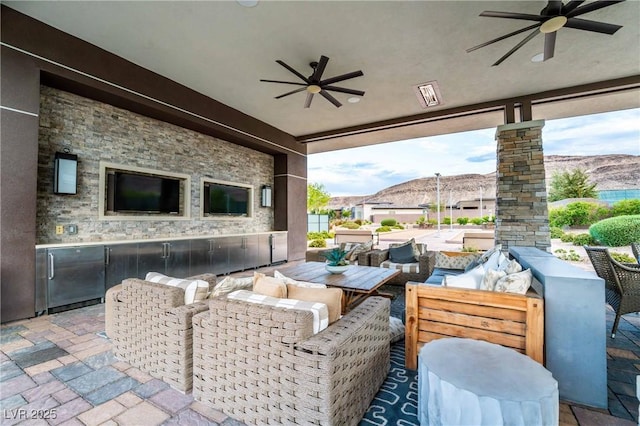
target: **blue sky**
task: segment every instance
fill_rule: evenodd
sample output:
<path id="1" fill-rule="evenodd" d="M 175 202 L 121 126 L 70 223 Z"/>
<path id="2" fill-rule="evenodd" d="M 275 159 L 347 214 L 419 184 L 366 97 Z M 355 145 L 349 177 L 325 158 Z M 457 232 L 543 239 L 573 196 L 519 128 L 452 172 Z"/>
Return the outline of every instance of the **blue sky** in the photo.
<path id="1" fill-rule="evenodd" d="M 444 176 L 471 173 L 487 174 L 496 170 L 496 156 L 495 128 L 483 130 L 408 140 L 345 150 L 308 155 L 308 183 L 321 183 L 332 196 L 357 195 L 368 195 L 390 186 L 416 178 L 433 176 L 437 171 Z M 627 110 L 572 118 L 545 121 L 543 129 L 543 146 L 545 155 L 584 155 L 623 154 L 640 155 L 640 109 Z"/>

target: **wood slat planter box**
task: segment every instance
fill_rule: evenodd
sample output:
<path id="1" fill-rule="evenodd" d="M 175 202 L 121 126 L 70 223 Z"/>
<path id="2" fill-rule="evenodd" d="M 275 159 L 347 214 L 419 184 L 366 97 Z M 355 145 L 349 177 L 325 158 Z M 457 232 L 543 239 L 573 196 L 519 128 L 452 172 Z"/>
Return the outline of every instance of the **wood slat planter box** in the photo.
<path id="1" fill-rule="evenodd" d="M 436 286 L 413 282 L 407 282 L 406 290 L 405 364 L 408 369 L 417 369 L 417 358 L 419 351 L 424 344 L 436 339 L 448 337 L 462 337 L 482 340 L 512 348 L 527 355 L 542 365 L 544 361 L 544 301 L 533 289 L 526 295 Z"/>

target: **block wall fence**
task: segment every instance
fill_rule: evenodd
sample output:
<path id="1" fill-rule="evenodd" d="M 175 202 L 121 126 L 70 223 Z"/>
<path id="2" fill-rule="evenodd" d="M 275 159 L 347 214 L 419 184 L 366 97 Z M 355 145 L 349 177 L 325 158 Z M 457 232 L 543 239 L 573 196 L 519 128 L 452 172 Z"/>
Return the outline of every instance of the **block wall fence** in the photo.
<path id="1" fill-rule="evenodd" d="M 274 226 L 273 208 L 260 208 L 260 187 L 266 184 L 273 185 L 274 173 L 274 157 L 251 149 L 106 104 L 41 85 L 38 148 L 37 211 L 37 244 L 64 243 L 227 234 L 272 231 Z M 164 172 L 184 173 L 191 176 L 191 213 L 188 219 L 128 220 L 99 220 L 99 177 L 100 161 L 155 170 L 160 174 Z M 254 185 L 253 218 L 209 220 L 202 220 L 200 214 L 200 181 L 201 177 Z M 77 195 L 53 195 L 54 155 L 66 149 L 78 157 Z M 78 235 L 55 235 L 55 225 L 78 224 Z"/>

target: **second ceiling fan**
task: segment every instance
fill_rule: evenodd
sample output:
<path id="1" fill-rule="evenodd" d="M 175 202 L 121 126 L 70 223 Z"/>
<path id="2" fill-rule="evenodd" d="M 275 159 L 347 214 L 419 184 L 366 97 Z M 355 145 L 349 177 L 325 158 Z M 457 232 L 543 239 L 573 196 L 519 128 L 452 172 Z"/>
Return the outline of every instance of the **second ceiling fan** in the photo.
<path id="1" fill-rule="evenodd" d="M 318 93 L 337 107 L 343 106 L 340 102 L 328 92 L 330 91 L 344 93 L 358 96 L 362 96 L 366 93 L 363 91 L 334 86 L 332 84 L 364 75 L 361 70 L 322 80 L 322 76 L 329 60 L 327 56 L 321 56 L 319 62 L 311 62 L 310 65 L 314 72 L 308 77 L 306 77 L 281 60 L 276 60 L 276 62 L 301 79 L 304 83 L 286 81 L 261 79 L 260 82 L 267 82 L 303 86 L 274 98 L 279 99 L 306 90 L 307 94 L 304 107 L 309 109 L 314 95 Z"/>
<path id="2" fill-rule="evenodd" d="M 541 32 L 545 34 L 543 62 L 554 56 L 557 31 L 564 27 L 612 35 L 623 26 L 595 21 L 576 18 L 578 16 L 619 3 L 625 0 L 598 0 L 582 5 L 586 0 L 572 0 L 565 4 L 559 0 L 550 0 L 539 15 L 512 12 L 486 11 L 482 12 L 479 16 L 533 21 L 537 23 L 518 30 L 468 49 L 467 53 L 529 30 L 533 30 L 529 35 L 492 65 L 497 66 Z"/>

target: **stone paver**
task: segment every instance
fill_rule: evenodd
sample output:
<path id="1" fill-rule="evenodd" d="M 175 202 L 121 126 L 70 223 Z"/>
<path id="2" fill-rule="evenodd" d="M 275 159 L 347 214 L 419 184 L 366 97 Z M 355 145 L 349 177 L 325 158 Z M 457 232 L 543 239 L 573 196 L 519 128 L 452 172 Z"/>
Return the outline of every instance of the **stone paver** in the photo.
<path id="1" fill-rule="evenodd" d="M 99 425 L 108 421 L 112 418 L 124 412 L 127 408 L 121 404 L 114 400 L 112 400 L 100 405 L 98 405 L 94 408 L 87 411 L 79 415 L 78 418 L 83 423 L 88 426 L 92 426 Z"/>
<path id="2" fill-rule="evenodd" d="M 149 426 L 160 425 L 165 421 L 171 417 L 168 414 L 158 408 L 147 402 L 143 402 L 115 417 L 115 421 L 121 426 L 137 426 L 142 425 Z"/>
<path id="3" fill-rule="evenodd" d="M 193 400 L 192 396 L 183 394 L 176 390 L 170 388 L 160 392 L 153 396 L 150 401 L 169 412 L 174 414 L 181 410 L 190 404 Z"/>

